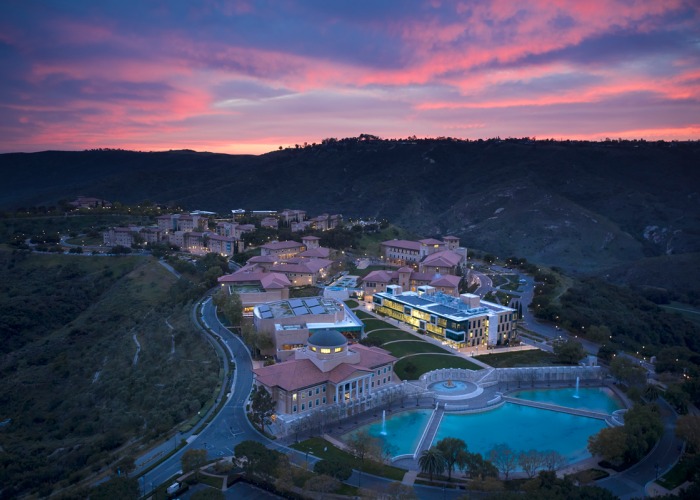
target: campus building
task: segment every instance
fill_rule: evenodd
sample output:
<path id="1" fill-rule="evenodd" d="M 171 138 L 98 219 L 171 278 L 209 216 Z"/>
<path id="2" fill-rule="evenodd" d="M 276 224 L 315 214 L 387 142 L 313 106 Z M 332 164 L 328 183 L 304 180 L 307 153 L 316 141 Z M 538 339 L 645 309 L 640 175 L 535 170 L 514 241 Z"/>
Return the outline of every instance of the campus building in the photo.
<path id="1" fill-rule="evenodd" d="M 257 305 L 253 310 L 253 320 L 256 332 L 262 335 L 270 335 L 273 342 L 273 347 L 262 354 L 274 356 L 277 360 L 288 360 L 294 355 L 294 351 L 304 348 L 310 335 L 319 330 L 332 329 L 342 334 L 349 339 L 358 340 L 362 338 L 364 333 L 364 325 L 350 309 L 343 303 L 337 300 L 320 297 L 307 297 L 273 302 Z"/>
<path id="2" fill-rule="evenodd" d="M 289 299 L 289 289 L 292 285 L 285 275 L 278 273 L 257 271 L 251 268 L 244 268 L 232 274 L 222 276 L 218 278 L 218 282 L 223 289 L 230 294 L 237 293 L 241 300 L 244 316 L 252 316 L 254 307 L 263 303 Z"/>
<path id="3" fill-rule="evenodd" d="M 396 385 L 393 366 L 397 359 L 385 350 L 375 347 L 367 347 L 360 344 L 349 345 L 346 337 L 335 329 L 319 329 L 306 339 L 304 347 L 295 351 L 289 360 L 253 370 L 255 387 L 262 387 L 270 393 L 275 404 L 275 419 L 287 423 L 315 412 L 333 407 L 345 414 L 360 412 L 375 406 L 379 395 Z"/>
<path id="4" fill-rule="evenodd" d="M 447 295 L 458 296 L 461 277 L 453 275 L 442 275 L 439 273 L 431 273 L 419 272 L 408 266 L 404 266 L 395 271 L 383 270 L 372 271 L 361 280 L 363 293 L 365 297 L 370 297 L 376 293 L 382 292 L 386 292 L 388 287 L 392 285 L 398 285 L 404 290 L 409 291 L 416 291 L 418 287 L 427 286 L 433 287 L 437 292 L 441 292 Z"/>
<path id="5" fill-rule="evenodd" d="M 417 241 L 403 240 L 393 240 L 385 241 L 380 244 L 381 257 L 387 264 L 399 266 L 412 266 L 417 270 L 425 273 L 456 274 L 458 268 L 463 269 L 466 264 L 466 249 L 459 247 L 459 238 L 452 236 L 445 236 L 442 241 L 430 238 Z"/>
<path id="6" fill-rule="evenodd" d="M 430 286 L 419 287 L 417 292 L 405 291 L 398 285 L 390 285 L 386 292 L 375 293 L 373 297 L 374 311 L 393 318 L 448 344 L 455 348 L 484 347 L 510 344 L 516 337 L 516 328 L 517 314 L 515 309 L 482 300 L 478 295 L 462 294 L 458 297 L 452 297 L 436 291 Z"/>

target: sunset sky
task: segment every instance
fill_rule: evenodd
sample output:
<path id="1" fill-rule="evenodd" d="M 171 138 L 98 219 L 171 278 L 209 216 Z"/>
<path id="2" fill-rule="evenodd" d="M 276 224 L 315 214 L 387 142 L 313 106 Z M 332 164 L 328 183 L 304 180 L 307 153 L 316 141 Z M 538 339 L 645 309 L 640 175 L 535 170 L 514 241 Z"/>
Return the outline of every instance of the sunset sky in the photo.
<path id="1" fill-rule="evenodd" d="M 385 138 L 447 136 L 461 138 L 518 137 L 590 139 L 629 138 L 700 140 L 700 0 L 627 0 L 361 1 L 302 0 L 252 1 L 3 0 L 0 9 L 0 152 L 84 149 L 106 147 L 151 151 L 173 149 L 259 154 L 284 146 L 369 133 Z"/>

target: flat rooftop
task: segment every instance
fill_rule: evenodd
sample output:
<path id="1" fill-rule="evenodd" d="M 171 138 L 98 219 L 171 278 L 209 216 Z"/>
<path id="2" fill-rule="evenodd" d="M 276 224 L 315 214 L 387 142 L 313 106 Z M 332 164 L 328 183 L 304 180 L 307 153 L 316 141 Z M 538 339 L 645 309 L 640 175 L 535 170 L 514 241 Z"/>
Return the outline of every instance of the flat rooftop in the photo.
<path id="1" fill-rule="evenodd" d="M 342 305 L 331 299 L 327 299 L 320 297 L 310 297 L 306 298 L 300 298 L 268 303 L 257 306 L 256 309 L 259 315 L 262 319 L 267 319 L 289 317 L 301 317 L 307 315 L 313 315 L 334 314 L 344 309 Z"/>
<path id="2" fill-rule="evenodd" d="M 482 300 L 479 307 L 471 308 L 466 304 L 462 302 L 459 298 L 444 294 L 440 292 L 430 295 L 424 294 L 420 295 L 415 292 L 404 292 L 398 295 L 394 295 L 384 292 L 379 292 L 374 295 L 393 300 L 402 304 L 413 307 L 426 312 L 458 321 L 462 321 L 466 319 L 503 312 L 514 311 L 514 309 L 503 306 Z"/>

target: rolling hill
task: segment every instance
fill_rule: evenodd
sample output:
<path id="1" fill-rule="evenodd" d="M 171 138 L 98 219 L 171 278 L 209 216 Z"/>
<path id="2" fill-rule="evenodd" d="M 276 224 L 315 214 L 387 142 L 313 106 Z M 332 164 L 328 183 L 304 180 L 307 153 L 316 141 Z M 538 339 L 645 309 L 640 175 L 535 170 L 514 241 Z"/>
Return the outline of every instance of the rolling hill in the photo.
<path id="1" fill-rule="evenodd" d="M 325 140 L 323 144 L 272 152 L 261 156 L 230 155 L 184 151 L 147 153 L 116 150 L 73 152 L 12 153 L 0 155 L 0 168 L 4 181 L 0 190 L 0 208 L 51 204 L 83 194 L 131 204 L 147 200 L 224 213 L 234 208 L 265 209 L 301 208 L 313 215 L 326 212 L 352 217 L 382 217 L 424 236 L 457 235 L 463 245 L 488 251 L 502 257 L 515 255 L 580 274 L 608 274 L 643 285 L 647 275 L 657 277 L 662 268 L 688 268 L 688 261 L 697 263 L 700 243 L 700 143 L 624 141 L 590 142 L 535 141 L 528 139 L 495 139 L 469 142 L 449 139 L 383 140 L 364 135 L 357 138 Z M 690 273 L 699 273 L 697 264 Z"/>

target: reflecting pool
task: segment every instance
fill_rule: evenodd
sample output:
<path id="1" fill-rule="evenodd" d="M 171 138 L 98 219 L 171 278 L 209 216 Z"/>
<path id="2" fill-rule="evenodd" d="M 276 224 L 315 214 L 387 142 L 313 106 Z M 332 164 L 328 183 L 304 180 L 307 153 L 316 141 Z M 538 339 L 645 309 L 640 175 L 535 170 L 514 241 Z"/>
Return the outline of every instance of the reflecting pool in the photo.
<path id="1" fill-rule="evenodd" d="M 524 406 L 511 403 L 507 403 L 496 409 L 482 413 L 468 414 L 445 414 L 434 440 L 433 444 L 446 437 L 457 437 L 466 442 L 470 452 L 478 452 L 485 456 L 497 443 L 505 443 L 514 451 L 526 451 L 532 449 L 543 451 L 548 450 L 558 451 L 570 463 L 590 457 L 587 447 L 588 437 L 607 427 L 606 422 L 602 420 Z"/>
<path id="2" fill-rule="evenodd" d="M 446 437 L 456 437 L 465 441 L 470 451 L 486 455 L 496 444 L 505 443 L 515 451 L 526 451 L 532 449 L 543 451 L 553 450 L 563 455 L 569 463 L 590 457 L 587 447 L 588 437 L 607 427 L 604 420 L 574 415 L 510 403 L 506 403 L 500 407 L 483 412 L 466 414 L 445 413 L 432 444 Z M 382 420 L 360 427 L 385 442 L 392 456 L 414 454 L 433 410 L 422 409 L 406 411 L 386 416 L 386 435 L 382 435 Z M 588 409 L 609 414 L 623 407 L 607 388 L 580 388 L 576 399 L 575 388 L 565 389 L 524 390 L 511 395 L 521 398 L 575 408 Z M 342 437 L 346 441 L 352 433 L 348 433 Z"/>
<path id="3" fill-rule="evenodd" d="M 508 394 L 511 396 L 538 402 L 554 404 L 571 408 L 584 409 L 607 413 L 611 413 L 623 407 L 608 388 L 600 387 L 594 388 L 580 388 L 576 397 L 576 388 L 570 388 L 553 389 L 541 390 L 525 390 Z"/>
<path id="4" fill-rule="evenodd" d="M 411 410 L 392 415 L 386 415 L 386 435 L 382 435 L 382 420 L 361 427 L 356 431 L 343 435 L 342 439 L 347 441 L 353 433 L 362 430 L 367 430 L 369 434 L 382 440 L 390 451 L 391 456 L 407 454 L 413 454 L 418 445 L 433 410 L 422 409 L 424 410 Z"/>

